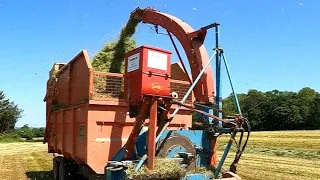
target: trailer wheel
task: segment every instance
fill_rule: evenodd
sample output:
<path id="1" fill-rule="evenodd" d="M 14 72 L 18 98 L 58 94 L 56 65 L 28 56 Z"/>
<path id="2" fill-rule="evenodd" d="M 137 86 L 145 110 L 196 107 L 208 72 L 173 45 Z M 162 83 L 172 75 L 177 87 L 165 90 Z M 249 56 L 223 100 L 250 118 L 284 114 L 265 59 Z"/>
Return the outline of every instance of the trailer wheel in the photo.
<path id="1" fill-rule="evenodd" d="M 63 159 L 60 162 L 58 172 L 59 177 L 58 180 L 72 180 L 76 178 L 77 174 L 77 170 L 75 164 L 73 163 L 74 162 L 65 158 L 61 158 Z"/>
<path id="2" fill-rule="evenodd" d="M 59 180 L 59 167 L 61 162 L 63 158 L 61 157 L 56 157 L 54 158 L 53 159 L 53 179 L 55 180 Z"/>

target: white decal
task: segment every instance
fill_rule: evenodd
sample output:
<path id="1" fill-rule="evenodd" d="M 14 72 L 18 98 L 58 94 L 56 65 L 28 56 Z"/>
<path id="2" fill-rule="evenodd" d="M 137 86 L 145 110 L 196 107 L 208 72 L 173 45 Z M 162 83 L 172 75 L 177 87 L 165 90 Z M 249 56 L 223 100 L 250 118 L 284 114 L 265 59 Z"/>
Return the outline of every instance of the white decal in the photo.
<path id="1" fill-rule="evenodd" d="M 157 69 L 166 70 L 167 70 L 167 54 L 157 52 L 148 50 L 148 67 Z"/>
<path id="2" fill-rule="evenodd" d="M 139 69 L 139 65 L 140 53 L 139 53 L 132 55 L 129 57 L 128 58 L 127 72 L 131 72 L 136 70 Z"/>

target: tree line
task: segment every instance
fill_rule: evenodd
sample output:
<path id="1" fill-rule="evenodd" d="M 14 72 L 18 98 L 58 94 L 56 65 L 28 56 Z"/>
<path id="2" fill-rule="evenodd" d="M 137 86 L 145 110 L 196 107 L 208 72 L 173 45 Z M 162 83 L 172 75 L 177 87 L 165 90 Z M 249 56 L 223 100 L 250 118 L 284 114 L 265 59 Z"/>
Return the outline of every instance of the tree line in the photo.
<path id="1" fill-rule="evenodd" d="M 283 91 L 275 90 L 263 92 L 253 89 L 250 90 L 246 93 L 237 94 L 243 116 L 247 118 L 251 123 L 253 130 L 259 131 L 288 130 L 309 130 L 320 129 L 320 94 L 313 89 L 308 87 L 306 87 L 297 92 Z M 225 116 L 235 114 L 236 112 L 233 94 L 231 94 L 223 100 L 223 110 Z"/>
<path id="2" fill-rule="evenodd" d="M 23 110 L 19 108 L 17 104 L 6 97 L 3 91 L 0 91 L 0 139 L 8 139 L 12 138 L 13 139 L 26 138 L 24 139 L 30 140 L 35 137 L 43 137 L 44 133 L 44 129 L 43 127 L 37 128 L 31 128 L 27 125 L 22 126 L 24 127 L 19 128 L 15 128 L 15 126 L 17 122 L 22 116 Z"/>
<path id="3" fill-rule="evenodd" d="M 25 138 L 27 140 L 32 140 L 34 138 L 40 137 L 44 137 L 44 134 L 45 128 L 42 127 L 38 128 L 30 128 L 27 124 L 23 126 L 23 127 L 15 129 L 15 131 L 18 136 L 18 137 Z"/>
<path id="4" fill-rule="evenodd" d="M 237 94 L 241 108 L 243 116 L 247 118 L 250 122 L 253 130 L 260 131 L 287 130 L 309 130 L 320 129 L 320 93 L 309 87 L 306 87 L 297 92 L 273 90 L 271 91 L 263 92 L 253 89 L 250 90 L 246 93 Z M 11 134 L 15 137 L 30 139 L 34 137 L 43 137 L 44 133 L 44 128 L 31 128 L 26 125 L 20 128 L 15 128 L 15 124 L 22 115 L 23 110 L 18 107 L 18 105 L 6 98 L 3 92 L 0 90 L 0 134 Z M 237 113 L 233 95 L 231 94 L 223 100 L 223 116 L 233 115 Z"/>
<path id="5" fill-rule="evenodd" d="M 9 130 L 2 132 L 0 132 L 0 142 L 6 142 L 25 141 L 36 141 L 40 140 L 41 142 L 41 139 L 44 135 L 45 128 L 44 127 L 36 128 L 30 128 L 27 124 L 22 127 Z M 41 138 L 39 139 L 32 139 L 34 138 Z"/>

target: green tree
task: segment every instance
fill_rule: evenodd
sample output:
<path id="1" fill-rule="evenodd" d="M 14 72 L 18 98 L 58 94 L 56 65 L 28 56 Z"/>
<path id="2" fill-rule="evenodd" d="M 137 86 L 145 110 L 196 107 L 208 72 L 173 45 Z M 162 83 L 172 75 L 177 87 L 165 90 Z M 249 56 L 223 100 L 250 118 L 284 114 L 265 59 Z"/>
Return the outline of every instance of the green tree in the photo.
<path id="1" fill-rule="evenodd" d="M 310 105 L 310 107 L 312 107 L 310 111 L 310 116 L 306 122 L 306 129 L 320 129 L 320 94 L 318 93 L 317 93 L 314 100 Z"/>
<path id="2" fill-rule="evenodd" d="M 300 111 L 301 116 L 304 121 L 304 126 L 309 129 L 310 128 L 312 127 L 312 122 L 314 117 L 314 107 L 318 107 L 317 106 L 314 102 L 316 101 L 317 92 L 315 90 L 308 87 L 305 87 L 298 92 L 298 99 L 299 103 Z"/>
<path id="3" fill-rule="evenodd" d="M 30 128 L 29 128 L 28 124 L 25 124 L 24 126 L 18 129 L 18 133 L 22 138 L 26 138 L 26 140 L 32 140 L 35 136 L 35 135 L 34 131 Z"/>
<path id="4" fill-rule="evenodd" d="M 252 128 L 259 130 L 261 129 L 262 113 L 262 103 L 264 103 L 266 98 L 263 92 L 256 90 L 253 89 L 249 90 L 247 94 L 243 100 L 241 105 L 242 105 L 243 116 L 247 117 L 251 124 Z"/>
<path id="5" fill-rule="evenodd" d="M 0 91 L 0 133 L 6 131 L 10 131 L 14 130 L 15 125 L 19 118 L 20 118 L 23 111 L 23 110 L 18 108 L 18 105 L 14 104 L 15 103 L 6 98 L 3 92 L 4 91 Z"/>
<path id="6" fill-rule="evenodd" d="M 34 134 L 34 137 L 44 137 L 44 130 L 46 130 L 42 127 L 40 128 L 34 128 L 32 129 Z"/>
<path id="7" fill-rule="evenodd" d="M 222 105 L 223 115 L 224 117 L 231 116 L 238 113 L 237 110 L 237 109 L 234 98 L 233 93 L 231 93 L 227 98 L 223 99 L 223 101 Z M 243 102 L 246 98 L 247 94 L 241 93 L 242 94 L 237 94 L 237 96 L 240 106 L 243 107 Z"/>
<path id="8" fill-rule="evenodd" d="M 311 129 L 320 129 L 320 94 L 313 89 L 306 87 L 297 92 L 292 92 L 275 90 L 264 92 L 256 90 L 249 90 L 247 94 L 238 94 L 238 96 L 243 115 L 248 118 L 251 123 L 253 130 L 288 130 Z M 235 105 L 232 94 L 223 100 L 223 106 L 224 116 L 230 115 L 235 113 Z"/>
<path id="9" fill-rule="evenodd" d="M 262 106 L 262 125 L 261 123 L 262 130 L 277 130 L 296 129 L 298 124 L 300 123 L 301 117 L 299 113 L 298 107 L 297 104 L 297 93 L 284 91 L 272 90 L 274 91 L 269 91 L 265 93 L 266 97 L 266 98 L 265 102 L 261 104 Z"/>

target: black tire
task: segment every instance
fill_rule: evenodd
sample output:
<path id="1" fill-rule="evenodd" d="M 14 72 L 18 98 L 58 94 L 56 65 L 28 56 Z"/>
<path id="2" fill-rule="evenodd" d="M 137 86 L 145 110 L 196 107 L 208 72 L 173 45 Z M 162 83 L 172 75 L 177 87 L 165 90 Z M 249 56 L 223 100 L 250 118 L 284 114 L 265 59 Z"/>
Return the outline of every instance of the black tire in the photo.
<path id="1" fill-rule="evenodd" d="M 59 180 L 59 168 L 62 158 L 63 157 L 57 157 L 53 158 L 53 179 L 55 180 Z"/>
<path id="2" fill-rule="evenodd" d="M 58 171 L 59 175 L 59 180 L 67 180 L 67 172 L 65 171 L 67 171 L 65 166 L 64 165 L 62 161 L 59 166 L 59 173 Z"/>
<path id="3" fill-rule="evenodd" d="M 90 179 L 80 174 L 78 174 L 76 179 L 79 180 L 88 180 Z"/>
<path id="4" fill-rule="evenodd" d="M 69 160 L 65 158 L 64 158 L 60 161 L 58 175 L 59 173 L 59 179 L 57 180 L 71 180 L 76 179 L 77 175 L 77 170 L 76 166 L 73 162 L 72 160 Z"/>

